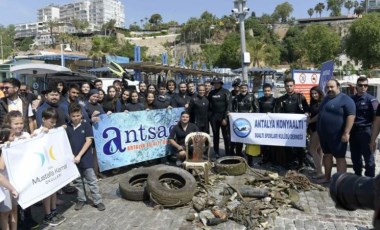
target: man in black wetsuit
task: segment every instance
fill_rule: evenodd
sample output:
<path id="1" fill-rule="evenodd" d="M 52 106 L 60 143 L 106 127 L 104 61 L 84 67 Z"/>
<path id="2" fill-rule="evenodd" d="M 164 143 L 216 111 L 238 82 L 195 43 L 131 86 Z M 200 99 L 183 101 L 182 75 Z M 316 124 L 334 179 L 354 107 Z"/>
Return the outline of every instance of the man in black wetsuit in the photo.
<path id="1" fill-rule="evenodd" d="M 287 93 L 280 97 L 276 101 L 276 112 L 280 113 L 301 114 L 308 114 L 309 110 L 309 107 L 305 97 L 301 94 L 294 91 L 295 83 L 294 79 L 290 78 L 286 78 L 284 81 L 285 87 Z M 285 153 L 288 158 L 286 168 L 293 168 L 295 167 L 299 169 L 303 167 L 303 163 L 305 155 L 305 149 L 301 147 L 285 147 Z M 295 161 L 296 157 L 298 160 L 298 165 Z"/>
<path id="2" fill-rule="evenodd" d="M 187 108 L 191 98 L 190 97 L 187 93 L 187 86 L 185 82 L 181 82 L 180 84 L 179 82 L 179 93 L 174 96 L 171 101 L 171 106 L 174 108 L 180 107 L 184 107 Z"/>
<path id="3" fill-rule="evenodd" d="M 191 99 L 189 105 L 188 110 L 190 113 L 190 122 L 194 123 L 198 127 L 201 132 L 209 133 L 209 121 L 208 116 L 209 102 L 206 96 L 205 95 L 205 87 L 203 84 L 199 84 L 198 87 L 198 92 L 197 96 Z"/>
<path id="4" fill-rule="evenodd" d="M 231 102 L 233 102 L 236 96 L 237 97 L 240 93 L 240 89 L 241 79 L 236 77 L 232 83 L 233 90 L 232 88 L 231 93 Z M 232 155 L 236 155 L 237 151 L 236 148 L 236 143 L 231 141 L 230 146 L 230 154 Z M 229 125 L 228 126 L 229 128 Z"/>
<path id="5" fill-rule="evenodd" d="M 171 97 L 167 95 L 167 92 L 165 84 L 161 83 L 163 84 L 159 85 L 159 96 L 158 94 L 154 103 L 154 108 L 157 109 L 164 109 L 169 107 L 171 102 Z"/>
<path id="6" fill-rule="evenodd" d="M 232 102 L 232 110 L 233 112 L 242 113 L 253 113 L 258 112 L 258 104 L 254 94 L 248 92 L 248 86 L 247 82 L 243 81 L 240 85 L 239 87 L 240 89 L 240 93 L 236 96 L 234 98 Z M 243 143 L 235 143 L 236 151 L 236 155 L 239 156 L 243 157 L 242 151 L 243 147 Z M 247 154 L 248 164 L 252 166 L 253 157 Z"/>
<path id="7" fill-rule="evenodd" d="M 262 113 L 272 113 L 275 111 L 275 107 L 276 99 L 273 97 L 272 92 L 272 85 L 266 82 L 263 86 L 263 90 L 264 96 L 260 97 L 258 100 L 259 108 L 259 112 Z M 262 162 L 261 160 L 260 164 L 264 164 L 269 162 L 273 160 L 274 156 L 272 156 L 273 148 L 273 146 L 262 145 L 260 148 L 261 153 L 262 157 Z"/>
<path id="8" fill-rule="evenodd" d="M 227 115 L 231 108 L 231 96 L 230 91 L 222 87 L 223 83 L 222 79 L 218 77 L 213 79 L 212 84 L 214 86 L 214 90 L 209 93 L 208 97 L 210 108 L 209 107 L 210 115 L 210 121 L 212 129 L 213 135 L 213 141 L 214 153 L 217 158 L 219 157 L 219 139 L 220 135 L 219 133 L 221 128 L 224 141 L 225 149 L 225 155 L 231 155 L 229 150 L 230 146 L 230 136 L 228 130 Z"/>

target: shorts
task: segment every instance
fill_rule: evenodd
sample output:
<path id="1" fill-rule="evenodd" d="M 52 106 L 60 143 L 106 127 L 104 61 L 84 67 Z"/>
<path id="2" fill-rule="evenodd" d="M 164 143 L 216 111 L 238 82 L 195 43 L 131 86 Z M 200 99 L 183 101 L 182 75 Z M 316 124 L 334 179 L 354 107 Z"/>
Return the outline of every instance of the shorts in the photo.
<path id="1" fill-rule="evenodd" d="M 328 140 L 325 138 L 320 138 L 320 143 L 322 150 L 324 154 L 331 154 L 336 158 L 345 158 L 346 153 L 348 144 L 341 141 L 341 136 L 337 136 Z"/>
<path id="2" fill-rule="evenodd" d="M 16 201 L 11 195 L 10 191 L 8 189 L 4 188 L 2 188 L 3 191 L 5 195 L 5 199 L 1 202 L 0 203 L 0 212 L 7 212 L 11 211 L 13 206 L 16 206 Z"/>

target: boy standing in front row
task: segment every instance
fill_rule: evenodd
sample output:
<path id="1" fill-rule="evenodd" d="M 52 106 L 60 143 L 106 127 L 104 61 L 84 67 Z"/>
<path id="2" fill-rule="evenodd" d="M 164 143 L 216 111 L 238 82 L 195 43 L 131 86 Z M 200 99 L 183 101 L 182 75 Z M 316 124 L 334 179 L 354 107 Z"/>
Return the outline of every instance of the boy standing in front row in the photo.
<path id="1" fill-rule="evenodd" d="M 93 136 L 93 132 L 90 123 L 82 119 L 82 109 L 80 105 L 76 103 L 69 104 L 69 111 L 70 121 L 67 125 L 66 131 L 68 136 L 69 141 L 74 155 L 75 156 L 74 160 L 77 165 L 81 175 L 82 176 L 74 181 L 74 185 L 78 191 L 78 201 L 75 206 L 75 210 L 81 210 L 86 203 L 86 199 L 84 183 L 87 183 L 90 189 L 93 199 L 95 207 L 100 211 L 105 211 L 105 206 L 102 202 L 102 198 L 99 191 L 95 174 L 93 167 L 93 157 L 91 148 Z"/>

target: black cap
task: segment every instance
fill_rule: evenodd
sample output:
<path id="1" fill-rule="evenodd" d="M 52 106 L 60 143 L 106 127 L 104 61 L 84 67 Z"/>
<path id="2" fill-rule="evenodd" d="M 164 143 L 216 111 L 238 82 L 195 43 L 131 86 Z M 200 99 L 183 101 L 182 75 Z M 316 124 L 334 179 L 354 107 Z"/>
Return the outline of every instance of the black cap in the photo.
<path id="1" fill-rule="evenodd" d="M 239 86 L 241 83 L 241 79 L 239 78 L 238 78 L 234 79 L 234 81 L 232 82 L 232 86 L 235 87 Z"/>
<path id="2" fill-rule="evenodd" d="M 211 83 L 212 84 L 219 83 L 223 84 L 223 82 L 222 78 L 219 77 L 215 77 L 215 79 L 214 77 Z"/>

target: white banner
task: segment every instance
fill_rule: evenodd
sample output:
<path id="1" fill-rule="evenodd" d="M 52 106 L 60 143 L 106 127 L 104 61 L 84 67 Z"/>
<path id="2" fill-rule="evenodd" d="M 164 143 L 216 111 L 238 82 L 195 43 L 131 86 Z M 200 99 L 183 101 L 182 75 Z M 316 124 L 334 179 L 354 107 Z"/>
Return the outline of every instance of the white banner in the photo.
<path id="1" fill-rule="evenodd" d="M 302 114 L 264 113 L 230 113 L 229 120 L 230 118 L 231 141 L 234 142 L 262 145 L 281 146 L 306 147 L 306 128 L 307 130 L 306 116 Z"/>
<path id="2" fill-rule="evenodd" d="M 63 128 L 60 128 L 51 130 L 47 133 L 43 133 L 34 138 L 12 143 L 9 147 L 3 148 L 4 159 L 10 181 L 15 188 L 19 193 L 18 204 L 24 209 L 37 202 L 51 195 L 75 179 L 80 176 L 78 169 L 73 160 L 74 158 L 66 132 Z"/>

